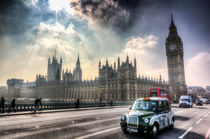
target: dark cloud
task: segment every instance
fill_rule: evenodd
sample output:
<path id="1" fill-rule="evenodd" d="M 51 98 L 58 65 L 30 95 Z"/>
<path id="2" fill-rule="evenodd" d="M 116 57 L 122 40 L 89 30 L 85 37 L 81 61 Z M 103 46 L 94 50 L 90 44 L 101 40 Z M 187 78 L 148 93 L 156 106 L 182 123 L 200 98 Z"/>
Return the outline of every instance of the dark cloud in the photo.
<path id="1" fill-rule="evenodd" d="M 208 45 L 210 42 L 210 14 L 209 16 L 210 10 L 210 1 L 208 0 L 201 0 L 203 1 L 195 0 L 188 1 L 190 0 L 182 2 L 180 0 L 176 5 L 178 6 L 174 7 L 174 11 L 175 9 L 184 23 L 185 22 L 187 25 L 187 29 L 191 31 L 192 35 L 193 35 L 199 40 L 204 41 L 208 41 Z"/>
<path id="2" fill-rule="evenodd" d="M 27 19 L 28 15 L 32 14 L 31 13 L 30 9 L 25 6 L 23 2 L 16 1 L 12 0 L 2 0 L 0 4 L 0 35 L 12 34 L 15 35 L 25 31 L 27 27 L 31 27 L 30 26 L 26 19 Z"/>
<path id="3" fill-rule="evenodd" d="M 14 41 L 19 42 L 23 42 L 27 40 L 29 36 L 28 37 L 26 33 L 30 31 L 34 32 L 34 30 L 33 30 L 35 26 L 39 25 L 40 22 L 50 22 L 55 14 L 50 11 L 48 7 L 48 1 L 46 0 L 38 1 L 38 2 L 35 7 L 32 5 L 30 6 L 25 3 L 31 1 L 21 0 L 2 0 L 0 3 L 0 39 L 5 38 L 3 37 L 8 37 Z"/>
<path id="4" fill-rule="evenodd" d="M 119 29 L 123 29 L 126 30 L 129 25 L 133 23 L 133 19 L 135 19 L 136 11 L 136 9 L 141 2 L 141 0 L 98 0 L 100 1 L 92 0 L 74 0 L 71 2 L 71 6 L 73 7 L 77 14 L 78 14 L 85 17 L 86 18 L 90 18 L 96 22 L 103 25 L 112 26 Z"/>
<path id="5" fill-rule="evenodd" d="M 121 31 L 125 32 L 130 35 L 136 32 L 150 33 L 161 32 L 162 35 L 163 28 L 161 27 L 168 28 L 169 21 L 170 19 L 170 14 L 173 13 L 175 17 L 177 17 L 185 22 L 188 26 L 193 28 L 193 30 L 197 30 L 196 32 L 202 33 L 203 31 L 209 38 L 209 30 L 210 20 L 209 16 L 210 10 L 210 1 L 206 0 L 198 1 L 200 0 L 72 0 L 71 5 L 78 15 L 82 16 L 93 21 L 102 25 L 110 26 Z M 138 31 L 136 27 L 136 26 L 138 26 Z M 162 26 L 167 25 L 168 26 Z"/>

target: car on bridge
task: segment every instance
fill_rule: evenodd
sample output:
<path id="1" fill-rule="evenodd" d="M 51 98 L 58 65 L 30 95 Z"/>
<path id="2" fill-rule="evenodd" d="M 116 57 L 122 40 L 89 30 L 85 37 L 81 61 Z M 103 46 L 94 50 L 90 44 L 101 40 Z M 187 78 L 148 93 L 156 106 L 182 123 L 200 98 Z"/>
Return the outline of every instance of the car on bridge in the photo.
<path id="1" fill-rule="evenodd" d="M 148 97 L 150 98 L 141 98 L 137 99 L 131 107 L 129 112 L 122 115 L 120 121 L 121 128 L 122 130 L 125 134 L 130 133 L 148 133 L 151 135 L 155 136 L 158 134 L 159 130 L 161 130 L 167 127 L 173 128 L 175 120 L 175 118 L 174 114 L 171 110 L 171 106 L 167 98 Z"/>
<path id="2" fill-rule="evenodd" d="M 202 106 L 203 104 L 202 100 L 198 99 L 197 101 L 196 99 L 196 105 L 198 105 Z"/>
<path id="3" fill-rule="evenodd" d="M 181 96 L 179 100 L 179 107 L 182 108 L 180 107 L 185 107 L 192 108 L 193 106 L 193 104 L 191 96 Z"/>
<path id="4" fill-rule="evenodd" d="M 205 104 L 210 104 L 210 100 L 208 99 Z"/>

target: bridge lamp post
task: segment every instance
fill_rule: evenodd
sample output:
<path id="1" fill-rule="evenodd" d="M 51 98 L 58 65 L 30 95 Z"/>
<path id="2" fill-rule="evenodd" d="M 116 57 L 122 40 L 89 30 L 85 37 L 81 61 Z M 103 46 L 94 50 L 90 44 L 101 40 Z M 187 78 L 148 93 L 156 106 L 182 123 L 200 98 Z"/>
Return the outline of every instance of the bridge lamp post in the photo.
<path id="1" fill-rule="evenodd" d="M 100 102 L 101 103 L 103 99 L 103 94 L 104 88 L 102 86 L 98 86 L 98 90 Z"/>

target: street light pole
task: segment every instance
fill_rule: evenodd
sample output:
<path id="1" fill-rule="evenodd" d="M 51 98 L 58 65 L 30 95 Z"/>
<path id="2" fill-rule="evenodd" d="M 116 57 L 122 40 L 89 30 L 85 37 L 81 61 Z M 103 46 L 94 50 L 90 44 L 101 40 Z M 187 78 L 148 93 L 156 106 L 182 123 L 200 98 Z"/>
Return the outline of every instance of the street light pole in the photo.
<path id="1" fill-rule="evenodd" d="M 102 103 L 103 97 L 103 92 L 104 88 L 102 86 L 98 86 L 99 99 L 100 103 Z"/>

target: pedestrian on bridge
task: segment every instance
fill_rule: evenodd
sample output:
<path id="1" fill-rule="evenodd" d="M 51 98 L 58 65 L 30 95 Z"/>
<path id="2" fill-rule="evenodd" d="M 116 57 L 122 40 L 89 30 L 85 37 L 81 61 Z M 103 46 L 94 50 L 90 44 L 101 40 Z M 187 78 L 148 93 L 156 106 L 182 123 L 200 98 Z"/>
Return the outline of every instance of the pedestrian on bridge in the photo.
<path id="1" fill-rule="evenodd" d="M 110 101 L 110 106 L 113 106 L 113 100 Z"/>
<path id="2" fill-rule="evenodd" d="M 4 97 L 1 97 L 0 104 L 0 112 L 4 113 L 5 107 L 5 101 Z"/>
<path id="3" fill-rule="evenodd" d="M 9 112 L 13 109 L 14 112 L 16 112 L 16 108 L 14 107 L 16 107 L 15 102 L 15 98 L 13 98 L 10 105 L 8 112 Z"/>
<path id="4" fill-rule="evenodd" d="M 79 108 L 79 102 L 80 104 L 79 99 L 79 97 L 76 102 L 76 108 Z"/>
<path id="5" fill-rule="evenodd" d="M 39 106 L 43 107 L 42 106 L 42 102 L 41 104 L 42 98 L 37 98 L 36 100 L 35 98 L 34 105 L 34 113 L 35 113 L 40 110 Z"/>

